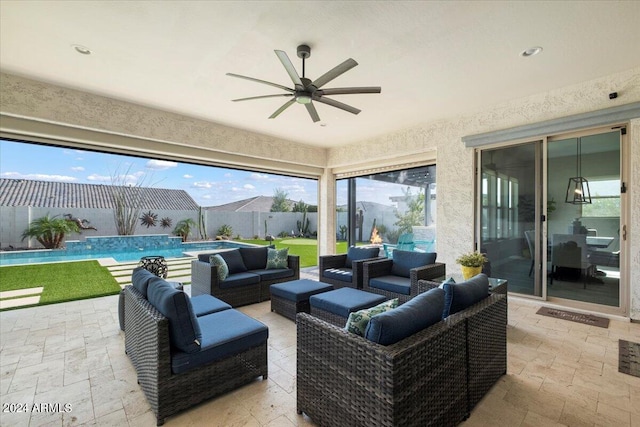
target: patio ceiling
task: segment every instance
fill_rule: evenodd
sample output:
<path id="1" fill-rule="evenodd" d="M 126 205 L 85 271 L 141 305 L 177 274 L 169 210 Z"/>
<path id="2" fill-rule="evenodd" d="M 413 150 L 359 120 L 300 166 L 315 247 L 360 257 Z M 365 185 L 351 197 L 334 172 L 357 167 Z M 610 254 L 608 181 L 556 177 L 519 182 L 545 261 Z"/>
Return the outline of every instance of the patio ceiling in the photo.
<path id="1" fill-rule="evenodd" d="M 5 1 L 0 2 L 0 70 L 6 72 L 306 144 L 329 147 L 352 143 L 425 123 L 483 110 L 492 105 L 562 87 L 640 66 L 637 50 L 640 45 L 640 2 L 629 1 L 513 2 L 462 1 L 452 2 L 357 2 L 275 1 L 247 2 L 131 1 L 127 2 Z M 334 96 L 339 100 L 363 110 L 358 116 L 324 105 L 316 105 L 322 122 L 313 124 L 303 106 L 294 105 L 274 120 L 267 119 L 285 100 L 276 98 L 233 103 L 231 99 L 279 92 L 268 86 L 226 76 L 227 71 L 290 86 L 290 79 L 272 50 L 284 49 L 301 74 L 295 46 L 306 42 L 313 51 L 306 64 L 306 75 L 314 79 L 351 56 L 360 64 L 326 86 L 382 86 L 382 94 Z M 518 54 L 533 46 L 543 46 L 542 54 L 525 59 Z M 73 50 L 74 43 L 90 48 L 92 55 L 82 55 Z M 625 88 L 603 88 L 602 96 L 616 89 L 623 97 Z"/>

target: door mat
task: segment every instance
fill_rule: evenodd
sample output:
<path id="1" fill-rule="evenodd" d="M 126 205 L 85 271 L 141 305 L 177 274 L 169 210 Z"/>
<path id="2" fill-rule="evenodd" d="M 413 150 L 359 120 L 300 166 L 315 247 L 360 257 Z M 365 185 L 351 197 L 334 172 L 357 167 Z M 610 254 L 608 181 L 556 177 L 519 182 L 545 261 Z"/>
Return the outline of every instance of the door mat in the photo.
<path id="1" fill-rule="evenodd" d="M 640 377 L 640 343 L 637 343 L 623 340 L 619 340 L 619 372 L 638 377 Z"/>
<path id="2" fill-rule="evenodd" d="M 579 313 L 555 309 L 545 307 L 541 307 L 537 312 L 537 314 L 560 319 L 586 324 L 603 328 L 608 328 L 609 323 L 609 319 L 593 315 Z"/>

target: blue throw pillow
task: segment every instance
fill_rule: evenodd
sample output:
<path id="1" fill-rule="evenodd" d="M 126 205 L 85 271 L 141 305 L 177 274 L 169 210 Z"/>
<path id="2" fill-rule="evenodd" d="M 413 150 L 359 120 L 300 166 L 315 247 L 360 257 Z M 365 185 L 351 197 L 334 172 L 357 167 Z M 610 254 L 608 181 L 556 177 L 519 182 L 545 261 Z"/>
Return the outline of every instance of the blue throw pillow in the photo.
<path id="1" fill-rule="evenodd" d="M 416 268 L 435 263 L 437 255 L 436 253 L 416 252 L 412 251 L 394 250 L 393 253 L 393 263 L 391 273 L 393 275 L 409 278 L 411 269 Z"/>
<path id="2" fill-rule="evenodd" d="M 225 261 L 219 254 L 215 254 L 210 256 L 209 262 L 213 267 L 213 265 L 217 266 L 217 277 L 219 282 L 223 281 L 227 278 L 229 273 L 229 269 Z"/>
<path id="3" fill-rule="evenodd" d="M 187 353 L 194 353 L 199 351 L 201 346 L 202 334 L 197 319 L 195 315 L 189 298 L 184 292 L 177 290 L 171 285 L 161 279 L 148 287 L 148 301 L 161 313 L 169 319 L 169 325 L 170 339 L 173 346 Z"/>
<path id="4" fill-rule="evenodd" d="M 447 285 L 456 283 L 453 277 L 449 277 L 449 278 L 442 282 L 439 286 L 439 288 L 445 290 L 445 301 L 443 311 L 442 317 L 443 319 L 447 317 L 450 309 L 452 296 L 451 292 L 451 288 L 447 286 Z M 445 285 L 447 288 L 445 289 Z"/>
<path id="5" fill-rule="evenodd" d="M 444 302 L 444 290 L 438 288 L 434 288 L 417 296 L 393 310 L 379 314 L 371 318 L 365 332 L 365 338 L 371 341 L 384 345 L 388 345 L 393 344 L 418 332 L 432 325 L 441 321 Z"/>
<path id="6" fill-rule="evenodd" d="M 266 269 L 283 269 L 288 268 L 288 252 L 289 248 L 279 249 L 281 250 L 273 249 L 269 248 L 267 255 Z"/>
<path id="7" fill-rule="evenodd" d="M 227 265 L 229 270 L 229 274 L 233 274 L 240 273 L 248 271 L 247 270 L 241 255 L 238 248 L 233 250 L 219 252 L 219 254 L 225 261 Z"/>
<path id="8" fill-rule="evenodd" d="M 464 282 L 458 283 L 451 283 L 447 282 L 443 283 L 443 289 L 445 292 L 445 305 L 442 318 L 445 318 L 452 314 L 459 312 L 485 298 L 489 295 L 489 284 L 487 275 L 481 273 Z"/>
<path id="9" fill-rule="evenodd" d="M 379 253 L 379 248 L 375 247 L 368 248 L 364 247 L 349 247 L 345 263 L 345 268 L 352 268 L 353 261 L 355 261 L 372 258 L 378 257 Z"/>

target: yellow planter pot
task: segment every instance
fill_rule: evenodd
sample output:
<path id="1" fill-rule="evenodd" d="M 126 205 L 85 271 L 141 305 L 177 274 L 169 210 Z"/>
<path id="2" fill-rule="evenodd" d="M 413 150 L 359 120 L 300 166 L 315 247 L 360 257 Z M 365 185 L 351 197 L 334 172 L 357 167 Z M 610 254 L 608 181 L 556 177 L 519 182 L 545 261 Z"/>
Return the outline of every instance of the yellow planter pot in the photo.
<path id="1" fill-rule="evenodd" d="M 467 280 L 482 272 L 482 267 L 471 267 L 461 266 L 462 270 L 463 277 L 466 281 Z"/>

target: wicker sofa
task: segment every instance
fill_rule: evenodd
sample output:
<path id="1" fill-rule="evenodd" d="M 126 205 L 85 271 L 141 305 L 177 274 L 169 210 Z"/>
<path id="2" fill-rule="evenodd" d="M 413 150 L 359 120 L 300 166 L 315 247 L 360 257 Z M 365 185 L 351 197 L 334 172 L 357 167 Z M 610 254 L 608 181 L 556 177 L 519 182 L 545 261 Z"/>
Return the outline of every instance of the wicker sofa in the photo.
<path id="1" fill-rule="evenodd" d="M 300 276 L 299 256 L 293 255 L 288 255 L 286 268 L 267 269 L 268 251 L 273 248 L 265 247 L 243 247 L 236 249 L 211 253 L 199 254 L 197 260 L 192 261 L 191 292 L 192 296 L 203 295 L 211 295 L 224 301 L 234 307 L 261 302 L 270 299 L 270 285 L 292 280 L 298 280 Z M 211 255 L 219 254 L 226 262 L 229 272 L 228 276 L 223 280 L 219 279 L 218 271 L 219 267 L 209 262 Z"/>
<path id="2" fill-rule="evenodd" d="M 389 345 L 382 345 L 307 314 L 299 313 L 297 319 L 297 411 L 306 413 L 318 426 L 454 426 L 466 419 L 475 405 L 506 371 L 506 329 L 507 315 L 506 294 L 491 294 L 477 302 L 409 336 Z M 440 289 L 432 289 L 393 310 L 410 306 L 430 297 L 430 293 L 445 292 Z"/>
<path id="3" fill-rule="evenodd" d="M 125 287 L 125 349 L 137 373 L 139 383 L 157 419 L 157 425 L 162 425 L 167 417 L 212 397 L 231 391 L 260 377 L 266 379 L 268 374 L 267 355 L 268 328 L 260 322 L 232 308 L 222 301 L 208 295 L 191 298 L 166 282 L 143 269 L 135 269 L 132 278 L 132 285 Z"/>

